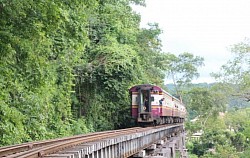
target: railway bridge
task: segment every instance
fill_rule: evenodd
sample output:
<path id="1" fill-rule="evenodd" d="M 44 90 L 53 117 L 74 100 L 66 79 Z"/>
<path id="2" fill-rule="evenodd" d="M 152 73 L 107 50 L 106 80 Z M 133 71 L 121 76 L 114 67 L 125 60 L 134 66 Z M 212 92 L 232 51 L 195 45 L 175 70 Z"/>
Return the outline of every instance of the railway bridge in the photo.
<path id="1" fill-rule="evenodd" d="M 176 157 L 187 158 L 187 151 L 185 148 L 185 136 L 183 124 L 176 124 L 174 125 L 165 125 L 153 127 L 141 128 L 143 127 L 138 127 L 126 129 L 100 132 L 59 139 L 51 140 L 47 141 L 27 143 L 9 147 L 0 148 L 0 157 L 9 157 L 32 158 L 40 157 L 49 158 L 134 158 L 174 158 Z"/>

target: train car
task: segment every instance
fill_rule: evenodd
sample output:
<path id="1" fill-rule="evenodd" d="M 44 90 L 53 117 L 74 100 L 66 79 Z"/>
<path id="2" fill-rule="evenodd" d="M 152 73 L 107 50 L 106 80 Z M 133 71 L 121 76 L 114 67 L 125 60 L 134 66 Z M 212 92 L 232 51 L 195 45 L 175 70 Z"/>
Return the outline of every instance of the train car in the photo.
<path id="1" fill-rule="evenodd" d="M 183 122 L 186 116 L 186 110 L 185 106 L 180 99 L 178 99 L 162 89 L 160 87 L 148 84 L 144 84 L 142 85 L 138 85 L 134 86 L 129 89 L 131 97 L 131 112 L 132 118 L 134 118 L 137 123 L 143 125 L 152 124 L 156 125 L 161 124 L 169 124 L 174 123 Z"/>

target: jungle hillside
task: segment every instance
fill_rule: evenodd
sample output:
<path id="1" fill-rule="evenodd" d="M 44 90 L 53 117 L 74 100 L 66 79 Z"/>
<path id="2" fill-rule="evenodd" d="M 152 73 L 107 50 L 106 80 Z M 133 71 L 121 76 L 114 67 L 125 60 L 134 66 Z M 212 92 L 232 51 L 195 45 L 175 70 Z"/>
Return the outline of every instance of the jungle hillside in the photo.
<path id="1" fill-rule="evenodd" d="M 0 146 L 12 145 L 27 142 L 56 138 L 98 131 L 126 128 L 133 126 L 130 116 L 130 98 L 128 89 L 134 85 L 147 83 L 157 85 L 177 96 L 181 96 L 187 107 L 189 114 L 185 124 L 189 139 L 188 146 L 190 157 L 215 158 L 231 158 L 246 157 L 250 155 L 250 104 L 250 43 L 249 38 L 230 47 L 234 58 L 221 67 L 221 71 L 210 74 L 218 81 L 212 84 L 193 85 L 192 80 L 199 77 L 198 68 L 204 66 L 204 57 L 196 56 L 189 52 L 182 52 L 178 55 L 162 51 L 162 43 L 159 36 L 163 33 L 158 23 L 149 23 L 147 28 L 140 28 L 141 15 L 134 11 L 131 6 L 135 5 L 146 6 L 144 0 L 48 0 L 0 0 L 0 120 Z M 166 78 L 170 78 L 174 84 L 170 87 L 164 83 Z M 198 132 L 202 133 L 198 140 L 192 140 L 193 134 Z"/>

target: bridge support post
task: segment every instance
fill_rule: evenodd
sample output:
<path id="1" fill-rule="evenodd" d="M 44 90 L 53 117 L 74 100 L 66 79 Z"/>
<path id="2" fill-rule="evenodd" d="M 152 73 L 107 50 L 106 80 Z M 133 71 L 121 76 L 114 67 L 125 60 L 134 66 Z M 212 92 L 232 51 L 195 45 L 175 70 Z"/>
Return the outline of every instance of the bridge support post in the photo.
<path id="1" fill-rule="evenodd" d="M 156 144 L 152 144 L 151 146 L 146 149 L 148 150 L 155 150 L 157 146 Z"/>
<path id="2" fill-rule="evenodd" d="M 146 155 L 146 151 L 145 150 L 141 150 L 141 151 L 134 155 L 132 156 L 135 158 L 144 158 Z"/>
<path id="3" fill-rule="evenodd" d="M 156 145 L 156 148 L 152 147 L 154 146 L 154 144 L 148 148 L 146 150 L 146 156 L 143 158 L 175 158 L 177 155 L 176 151 L 178 151 L 180 153 L 180 157 L 183 158 L 188 158 L 187 150 L 185 147 L 185 133 L 179 133 L 177 134 L 173 134 L 172 137 L 167 137 L 162 140 L 158 141 L 155 145 Z"/>

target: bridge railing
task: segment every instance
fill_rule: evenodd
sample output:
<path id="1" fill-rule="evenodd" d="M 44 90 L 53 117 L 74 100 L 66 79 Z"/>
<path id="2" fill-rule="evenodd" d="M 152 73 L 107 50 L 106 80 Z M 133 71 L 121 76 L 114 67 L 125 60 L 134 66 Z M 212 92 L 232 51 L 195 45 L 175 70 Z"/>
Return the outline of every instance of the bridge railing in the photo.
<path id="1" fill-rule="evenodd" d="M 148 149 L 152 148 L 152 145 L 168 137 L 169 138 L 179 133 L 183 132 L 183 124 L 178 124 L 180 125 L 163 126 L 152 128 L 151 126 L 148 130 L 135 132 L 130 134 L 117 136 L 113 138 L 109 138 L 96 141 L 78 145 L 76 146 L 54 154 L 48 155 L 49 158 L 55 157 L 62 156 L 66 158 L 117 158 L 129 157 L 133 155 L 137 154 L 137 157 L 145 157 L 146 155 L 143 149 Z"/>

